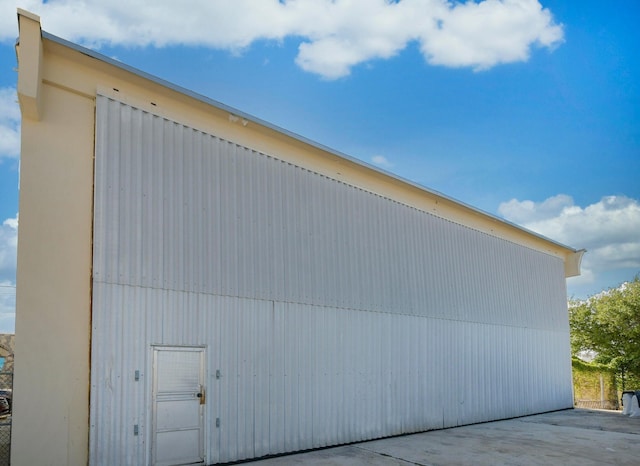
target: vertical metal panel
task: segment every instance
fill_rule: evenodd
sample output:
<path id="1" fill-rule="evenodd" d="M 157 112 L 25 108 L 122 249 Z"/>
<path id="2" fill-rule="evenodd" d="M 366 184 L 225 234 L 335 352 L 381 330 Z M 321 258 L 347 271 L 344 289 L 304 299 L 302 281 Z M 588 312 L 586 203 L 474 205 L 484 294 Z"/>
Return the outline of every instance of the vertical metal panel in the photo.
<path id="1" fill-rule="evenodd" d="M 150 349 L 153 344 L 207 346 L 206 455 L 211 464 L 423 430 L 447 427 L 569 407 L 572 401 L 563 265 L 559 259 L 487 235 L 103 97 L 98 97 L 96 148 L 96 181 L 91 413 L 91 464 L 148 464 L 150 440 Z M 133 424 L 140 425 L 139 435 L 133 435 Z M 144 375 L 135 382 L 135 369 Z"/>
<path id="2" fill-rule="evenodd" d="M 281 301 L 536 327 L 554 328 L 565 323 L 558 306 L 564 306 L 564 281 L 561 260 L 461 226 L 150 114 L 110 100 L 99 98 L 96 186 L 96 239 L 95 278 L 101 281 Z"/>

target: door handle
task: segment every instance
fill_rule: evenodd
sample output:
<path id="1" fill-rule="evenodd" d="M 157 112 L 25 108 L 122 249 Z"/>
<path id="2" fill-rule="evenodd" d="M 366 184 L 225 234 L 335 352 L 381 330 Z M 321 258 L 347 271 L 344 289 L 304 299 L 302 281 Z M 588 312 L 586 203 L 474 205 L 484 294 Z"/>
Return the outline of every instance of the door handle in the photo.
<path id="1" fill-rule="evenodd" d="M 196 397 L 199 398 L 200 402 L 200 405 L 204 405 L 205 403 L 205 395 L 204 388 L 201 388 L 199 393 L 196 394 Z"/>

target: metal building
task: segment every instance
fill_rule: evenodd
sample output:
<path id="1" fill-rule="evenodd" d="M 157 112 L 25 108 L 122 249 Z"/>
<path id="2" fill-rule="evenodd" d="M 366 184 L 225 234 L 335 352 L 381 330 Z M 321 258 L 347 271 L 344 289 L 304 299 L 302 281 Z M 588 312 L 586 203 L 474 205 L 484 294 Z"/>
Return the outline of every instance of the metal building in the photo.
<path id="1" fill-rule="evenodd" d="M 565 277 L 578 274 L 582 253 L 374 168 L 244 114 L 40 31 L 39 17 L 20 10 L 19 91 L 23 122 L 13 456 L 14 464 L 160 465 L 225 462 L 572 407 L 572 393 Z M 44 449 L 30 445 L 34 428 L 40 435 L 55 430 Z M 64 388 L 60 406 L 48 406 L 42 395 Z M 54 349 L 65 360 L 52 372 L 46 354 Z M 69 225 L 42 226 L 63 213 Z M 36 370 L 54 377 L 33 385 Z M 34 427 L 33 417 L 44 412 L 47 418 Z"/>

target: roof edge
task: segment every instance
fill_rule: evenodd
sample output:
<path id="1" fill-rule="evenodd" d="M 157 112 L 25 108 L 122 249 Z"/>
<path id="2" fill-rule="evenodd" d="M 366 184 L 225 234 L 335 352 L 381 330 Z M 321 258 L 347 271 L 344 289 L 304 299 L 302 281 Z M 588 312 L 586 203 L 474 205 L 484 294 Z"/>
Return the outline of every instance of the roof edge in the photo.
<path id="1" fill-rule="evenodd" d="M 76 51 L 82 54 L 101 61 L 122 70 L 205 104 L 230 113 L 272 131 L 282 134 L 299 142 L 349 162 L 370 171 L 388 178 L 429 195 L 456 205 L 472 213 L 486 218 L 562 249 L 571 256 L 580 257 L 573 261 L 578 267 L 573 266 L 569 268 L 572 272 L 572 276 L 580 274 L 579 268 L 584 249 L 576 249 L 478 208 L 385 170 L 288 130 L 213 99 L 121 62 L 95 51 L 42 30 L 42 38 Z M 566 264 L 569 260 L 568 255 L 565 259 Z"/>

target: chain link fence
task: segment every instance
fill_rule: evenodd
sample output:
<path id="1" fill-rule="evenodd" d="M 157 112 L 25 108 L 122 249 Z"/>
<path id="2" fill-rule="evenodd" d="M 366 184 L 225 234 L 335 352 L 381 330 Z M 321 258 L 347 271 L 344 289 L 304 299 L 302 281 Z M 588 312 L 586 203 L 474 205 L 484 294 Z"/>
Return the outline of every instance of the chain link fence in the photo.
<path id="1" fill-rule="evenodd" d="M 13 377 L 13 372 L 0 372 L 0 466 L 10 466 L 11 428 L 12 391 Z"/>
<path id="2" fill-rule="evenodd" d="M 575 401 L 575 407 L 580 408 L 595 409 L 618 410 L 620 409 L 618 400 L 589 400 L 579 399 Z"/>

